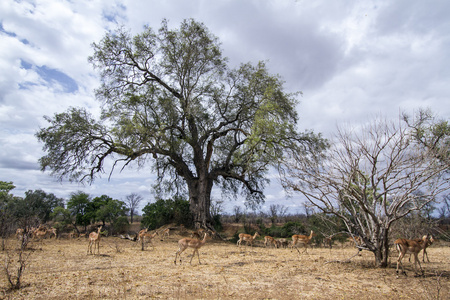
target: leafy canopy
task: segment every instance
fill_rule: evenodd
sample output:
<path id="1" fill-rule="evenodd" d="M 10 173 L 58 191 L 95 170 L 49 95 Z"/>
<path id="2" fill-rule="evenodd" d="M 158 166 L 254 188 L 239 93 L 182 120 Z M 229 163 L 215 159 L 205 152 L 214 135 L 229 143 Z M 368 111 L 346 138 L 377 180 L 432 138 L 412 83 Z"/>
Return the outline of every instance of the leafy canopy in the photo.
<path id="1" fill-rule="evenodd" d="M 281 78 L 268 72 L 265 62 L 243 64 L 235 69 L 229 68 L 217 38 L 201 23 L 190 19 L 182 22 L 178 29 L 170 29 L 165 19 L 158 32 L 147 26 L 143 32 L 134 36 L 122 28 L 108 34 L 98 43 L 93 44 L 94 54 L 88 59 L 100 73 L 102 85 L 96 90 L 96 96 L 103 104 L 101 117 L 98 121 L 83 108 L 72 108 L 65 112 L 46 118 L 51 125 L 38 131 L 37 136 L 44 144 L 44 150 L 48 153 L 39 160 L 43 170 L 49 169 L 61 179 L 66 176 L 72 180 L 95 180 L 96 174 L 104 172 L 107 157 L 114 161 L 111 173 L 119 163 L 123 167 L 135 163 L 139 168 L 151 162 L 157 173 L 161 189 L 168 191 L 187 188 L 191 191 L 200 186 L 197 181 L 206 182 L 206 193 L 211 190 L 213 183 L 219 183 L 228 195 L 234 195 L 240 190 L 246 194 L 249 200 L 259 201 L 263 198 L 262 191 L 266 181 L 264 177 L 270 165 L 277 165 L 287 148 L 300 155 L 322 149 L 327 144 L 319 137 L 310 132 L 298 133 L 295 128 L 298 118 L 296 110 L 298 93 L 285 93 Z"/>

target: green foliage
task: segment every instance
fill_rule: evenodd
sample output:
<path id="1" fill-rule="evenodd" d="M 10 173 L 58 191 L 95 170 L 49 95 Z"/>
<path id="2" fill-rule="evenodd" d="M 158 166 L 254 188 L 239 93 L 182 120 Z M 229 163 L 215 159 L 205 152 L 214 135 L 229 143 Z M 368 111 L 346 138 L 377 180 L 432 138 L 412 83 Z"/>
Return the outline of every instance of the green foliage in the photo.
<path id="1" fill-rule="evenodd" d="M 64 204 L 64 200 L 55 196 L 54 194 L 45 192 L 41 190 L 34 191 L 30 190 L 25 193 L 25 198 L 17 197 L 7 193 L 6 191 L 10 191 L 13 186 L 12 183 L 8 183 L 6 189 L 4 185 L 3 192 L 0 192 L 0 208 L 3 220 L 11 225 L 17 223 L 20 227 L 24 228 L 36 225 L 36 223 L 44 223 L 50 220 L 54 209 L 59 206 Z"/>
<path id="2" fill-rule="evenodd" d="M 301 234 L 305 232 L 306 231 L 304 226 L 302 223 L 298 222 L 291 222 L 293 221 L 285 223 L 282 227 L 282 232 L 281 230 L 282 236 L 287 237 L 291 236 L 295 234 Z"/>
<path id="3" fill-rule="evenodd" d="M 75 217 L 75 224 L 80 225 L 87 227 L 90 223 L 90 217 L 91 217 L 88 213 L 87 215 L 89 204 L 91 200 L 90 196 L 86 193 L 79 191 L 78 192 L 72 193 L 68 202 L 67 207 L 71 213 L 71 215 Z"/>
<path id="4" fill-rule="evenodd" d="M 10 231 L 10 227 L 14 220 L 14 216 L 13 209 L 14 199 L 13 195 L 9 194 L 9 193 L 14 187 L 11 182 L 7 183 L 1 181 L 0 184 L 1 188 L 0 195 L 0 235 L 2 239 L 2 251 L 4 248 L 4 241 L 8 236 Z"/>
<path id="5" fill-rule="evenodd" d="M 129 230 L 129 225 L 130 225 L 127 217 L 125 216 L 118 216 L 112 224 L 113 231 L 116 233 L 121 233 L 125 232 Z"/>
<path id="6" fill-rule="evenodd" d="M 421 109 L 412 117 L 404 113 L 403 115 L 403 119 L 411 130 L 412 131 L 412 135 L 416 142 L 422 147 L 433 153 L 433 154 L 441 163 L 446 164 L 448 169 L 450 166 L 450 122 L 446 119 L 438 119 L 430 109 Z"/>
<path id="7" fill-rule="evenodd" d="M 98 221 L 102 221 L 104 227 L 106 222 L 111 222 L 112 219 L 123 214 L 125 210 L 124 203 L 113 203 L 114 201 L 118 201 L 106 195 L 99 196 L 101 197 L 96 197 L 89 203 L 87 212 L 88 216 L 92 222 Z"/>
<path id="8" fill-rule="evenodd" d="M 63 220 L 63 222 L 69 222 L 74 216 L 76 225 L 81 225 L 87 227 L 88 225 L 97 221 L 102 221 L 104 227 L 106 222 L 110 223 L 114 232 L 117 227 L 121 232 L 126 226 L 125 217 L 128 210 L 125 203 L 122 201 L 116 200 L 106 195 L 99 196 L 91 200 L 91 197 L 87 194 L 83 192 L 77 192 L 72 194 L 67 205 L 67 210 L 62 209 L 58 209 L 55 216 Z M 69 212 L 70 216 L 66 213 Z"/>
<path id="9" fill-rule="evenodd" d="M 151 230 L 156 229 L 166 224 L 171 223 L 183 224 L 187 227 L 192 227 L 192 216 L 189 209 L 189 201 L 176 197 L 175 200 L 169 199 L 167 200 L 159 199 L 154 203 L 150 203 L 145 206 L 143 210 L 143 217 L 141 222 L 142 226 L 147 228 Z"/>
<path id="10" fill-rule="evenodd" d="M 258 219 L 257 218 L 256 223 L 259 229 L 259 234 L 260 232 L 261 236 L 267 235 L 273 237 L 290 237 L 294 234 L 298 234 L 299 233 L 304 232 L 304 227 L 302 223 L 298 222 L 288 222 L 286 223 L 282 226 L 277 226 L 273 224 L 269 227 L 266 227 L 262 219 Z"/>
<path id="11" fill-rule="evenodd" d="M 10 191 L 14 189 L 16 187 L 13 184 L 13 182 L 8 182 L 0 181 L 0 193 L 3 193 L 3 195 L 7 195 Z"/>
<path id="12" fill-rule="evenodd" d="M 51 215 L 54 209 L 60 206 L 64 206 L 64 199 L 58 198 L 52 193 L 47 193 L 42 190 L 36 190 L 34 191 L 30 190 L 25 193 L 24 203 L 29 211 L 30 209 L 30 214 L 38 218 L 41 223 L 46 223 L 51 219 Z"/>
<path id="13" fill-rule="evenodd" d="M 123 226 L 128 225 L 128 220 L 126 217 L 126 213 L 128 210 L 125 203 L 123 201 L 115 200 L 109 200 L 96 211 L 96 214 L 100 220 L 104 220 L 110 223 L 113 229 L 113 234 L 116 232 L 115 229 L 118 228 L 122 230 Z"/>
<path id="14" fill-rule="evenodd" d="M 267 183 L 266 176 L 270 167 L 280 165 L 286 149 L 299 156 L 322 150 L 325 144 L 324 140 L 310 132 L 300 133 L 296 132 L 298 94 L 286 93 L 283 80 L 279 76 L 270 74 L 265 62 L 243 64 L 232 70 L 222 52 L 218 38 L 212 34 L 204 24 L 188 18 L 177 28 L 171 29 L 165 19 L 158 31 L 146 26 L 143 32 L 134 36 L 122 28 L 114 32 L 108 32 L 101 41 L 93 44 L 94 54 L 88 59 L 100 73 L 101 84 L 96 93 L 97 98 L 104 104 L 100 122 L 96 120 L 83 108 L 75 108 L 45 119 L 50 123 L 49 127 L 41 129 L 36 135 L 44 144 L 45 155 L 40 160 L 42 170 L 50 170 L 54 176 L 80 181 L 92 181 L 98 173 L 102 173 L 106 159 L 113 158 L 117 162 L 141 167 L 149 161 L 158 171 L 158 185 L 164 185 L 174 193 L 188 188 L 191 197 L 204 202 L 190 209 L 198 209 L 194 215 L 197 223 L 211 222 L 209 191 L 217 184 L 229 195 L 236 195 L 241 192 L 246 196 L 249 205 L 253 207 L 264 200 L 263 188 Z M 200 178 L 207 180 L 199 185 Z M 154 217 L 149 223 L 158 222 Z"/>
<path id="15" fill-rule="evenodd" d="M 221 215 L 217 214 L 215 214 L 214 216 L 213 214 L 213 219 L 214 229 L 218 232 L 222 231 L 223 230 L 223 226 L 221 220 Z"/>
<path id="16" fill-rule="evenodd" d="M 268 227 L 266 231 L 266 235 L 268 235 L 274 237 L 288 237 L 291 235 L 286 235 L 286 231 L 281 227 L 273 225 L 269 228 Z"/>

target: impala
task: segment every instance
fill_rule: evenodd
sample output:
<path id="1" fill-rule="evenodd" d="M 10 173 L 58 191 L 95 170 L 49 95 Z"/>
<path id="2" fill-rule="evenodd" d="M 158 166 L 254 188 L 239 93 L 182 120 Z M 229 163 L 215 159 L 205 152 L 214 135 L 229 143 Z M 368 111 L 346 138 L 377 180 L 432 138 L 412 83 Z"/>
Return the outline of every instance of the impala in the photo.
<path id="1" fill-rule="evenodd" d="M 157 235 L 159 235 L 157 231 L 156 231 L 152 234 L 148 233 L 147 230 L 141 234 L 139 234 L 139 236 L 138 240 L 142 241 L 141 242 L 142 247 L 141 250 L 144 251 L 145 244 L 145 240 L 148 239 L 150 244 L 151 244 L 154 250 L 154 246 L 152 242 L 153 238 Z"/>
<path id="2" fill-rule="evenodd" d="M 399 267 L 401 264 L 402 272 L 406 277 L 406 273 L 403 267 L 402 260 L 407 253 L 410 253 L 414 255 L 415 262 L 414 263 L 414 270 L 417 274 L 417 263 L 419 263 L 419 267 L 423 275 L 423 270 L 421 266 L 420 261 L 418 258 L 418 253 L 422 250 L 426 248 L 427 243 L 423 240 L 413 240 L 401 239 L 397 239 L 394 243 L 399 253 L 399 256 L 397 261 L 397 265 L 396 272 L 398 277 Z"/>
<path id="3" fill-rule="evenodd" d="M 304 245 L 305 247 L 304 252 L 306 251 L 307 253 L 307 246 L 310 242 L 312 238 L 315 235 L 312 229 L 309 236 L 303 235 L 293 235 L 292 238 L 292 247 L 295 247 L 295 249 L 299 252 L 298 248 L 296 246 L 298 242 Z"/>
<path id="4" fill-rule="evenodd" d="M 189 247 L 194 249 L 193 254 L 191 258 L 190 263 L 191 265 L 192 260 L 195 255 L 197 252 L 199 264 L 201 264 L 199 256 L 199 251 L 198 251 L 206 242 L 207 238 L 209 238 L 209 235 L 207 231 L 206 233 L 205 231 L 203 240 L 201 240 L 193 238 L 184 238 L 178 241 L 179 248 L 177 252 L 176 251 L 176 256 L 174 262 L 175 265 L 176 263 L 178 255 L 180 258 L 180 265 L 181 263 L 181 253 Z"/>
<path id="5" fill-rule="evenodd" d="M 195 238 L 200 239 L 200 238 L 203 234 L 205 231 L 205 229 L 201 228 L 197 229 L 196 231 L 192 232 L 190 237 L 193 238 Z"/>
<path id="6" fill-rule="evenodd" d="M 97 232 L 91 232 L 89 235 L 89 242 L 87 255 L 90 251 L 90 253 L 95 255 L 95 249 L 97 246 L 98 254 L 99 254 L 100 233 L 102 227 L 103 226 L 99 226 Z M 94 252 L 92 252 L 92 244 L 94 247 Z"/>
<path id="7" fill-rule="evenodd" d="M 273 245 L 277 248 L 278 248 L 278 244 L 276 240 L 273 237 L 269 236 L 265 236 L 264 239 L 264 244 L 266 248 L 267 246 L 268 245 L 266 244 Z"/>
<path id="8" fill-rule="evenodd" d="M 252 236 L 250 234 L 240 233 L 239 236 L 239 240 L 237 241 L 237 245 L 240 246 L 242 241 L 247 241 L 247 247 L 250 242 L 252 248 L 253 243 L 253 241 L 259 234 L 258 232 L 254 232 L 256 233 Z"/>
<path id="9" fill-rule="evenodd" d="M 167 228 L 163 230 L 161 234 L 162 235 L 162 239 L 163 241 L 166 236 L 168 237 L 170 233 L 170 229 L 168 228 Z"/>
<path id="10" fill-rule="evenodd" d="M 281 238 L 276 241 L 280 249 L 281 247 L 283 248 L 287 248 L 289 244 L 288 240 L 286 240 L 285 238 Z"/>

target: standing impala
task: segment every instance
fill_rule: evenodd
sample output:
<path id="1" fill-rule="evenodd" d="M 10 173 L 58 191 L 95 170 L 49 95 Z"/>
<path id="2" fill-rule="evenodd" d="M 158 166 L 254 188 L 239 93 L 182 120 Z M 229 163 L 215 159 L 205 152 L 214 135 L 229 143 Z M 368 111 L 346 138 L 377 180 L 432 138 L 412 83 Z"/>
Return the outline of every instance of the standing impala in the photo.
<path id="1" fill-rule="evenodd" d="M 298 248 L 295 246 L 298 244 L 296 243 L 304 244 L 305 248 L 303 252 L 307 251 L 307 246 L 310 242 L 312 238 L 315 235 L 312 229 L 309 236 L 301 235 L 293 235 L 292 238 L 292 247 L 295 247 L 295 249 L 299 252 Z"/>
<path id="2" fill-rule="evenodd" d="M 242 241 L 247 241 L 247 247 L 250 242 L 251 248 L 253 244 L 253 240 L 260 234 L 258 232 L 254 232 L 256 233 L 252 236 L 249 234 L 240 233 L 239 236 L 239 240 L 237 241 L 237 245 L 240 246 Z"/>
<path id="3" fill-rule="evenodd" d="M 207 231 L 206 233 L 205 231 L 203 240 L 201 240 L 193 238 L 184 238 L 178 241 L 179 248 L 177 252 L 176 251 L 176 256 L 174 262 L 175 266 L 176 264 L 177 258 L 179 255 L 180 259 L 180 265 L 181 263 L 181 255 L 183 251 L 190 247 L 194 249 L 193 254 L 191 258 L 190 263 L 191 265 L 192 260 L 195 255 L 197 252 L 199 264 L 201 264 L 199 257 L 199 253 L 198 251 L 206 242 L 207 238 L 209 238 L 209 235 Z"/>
<path id="4" fill-rule="evenodd" d="M 423 240 L 425 243 L 423 250 L 423 262 L 425 262 L 425 256 L 427 257 L 427 261 L 430 262 L 428 257 L 428 253 L 427 253 L 426 249 L 434 243 L 434 239 L 433 236 L 428 234 L 423 236 L 422 239 L 416 239 L 414 240 L 419 242 L 419 241 Z M 411 261 L 411 256 L 410 254 L 409 261 Z"/>
<path id="5" fill-rule="evenodd" d="M 90 253 L 95 255 L 95 249 L 97 246 L 98 254 L 99 254 L 100 235 L 100 232 L 102 228 L 102 226 L 99 226 L 97 232 L 94 232 L 96 231 L 90 233 L 89 236 L 88 254 Z M 92 252 L 92 246 L 94 246 L 94 252 Z"/>
<path id="6" fill-rule="evenodd" d="M 397 260 L 397 265 L 396 272 L 398 277 L 399 267 L 400 265 L 402 269 L 402 273 L 406 276 L 402 262 L 402 260 L 407 253 L 410 253 L 414 255 L 415 262 L 414 263 L 414 270 L 417 274 L 417 264 L 418 262 L 421 271 L 423 276 L 423 272 L 424 273 L 418 258 L 418 253 L 423 250 L 427 247 L 427 242 L 424 240 L 413 240 L 401 239 L 397 239 L 394 243 L 399 253 L 399 256 Z"/>

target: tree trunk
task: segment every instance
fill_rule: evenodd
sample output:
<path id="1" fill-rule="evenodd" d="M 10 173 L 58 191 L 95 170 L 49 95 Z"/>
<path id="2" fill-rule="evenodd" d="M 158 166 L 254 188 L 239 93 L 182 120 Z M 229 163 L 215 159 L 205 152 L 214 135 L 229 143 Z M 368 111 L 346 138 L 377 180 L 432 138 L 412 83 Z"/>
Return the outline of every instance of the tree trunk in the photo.
<path id="1" fill-rule="evenodd" d="M 213 184 L 213 180 L 203 179 L 195 179 L 188 183 L 189 193 L 190 210 L 192 214 L 195 228 L 213 228 L 213 220 L 210 213 L 211 198 L 211 192 Z"/>
<path id="2" fill-rule="evenodd" d="M 384 268 L 388 266 L 389 251 L 388 230 L 383 228 L 379 238 L 379 241 L 377 241 L 377 247 L 374 249 L 373 254 L 374 252 L 376 266 L 379 267 Z"/>

